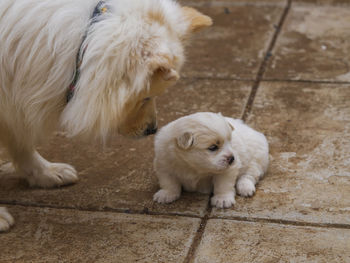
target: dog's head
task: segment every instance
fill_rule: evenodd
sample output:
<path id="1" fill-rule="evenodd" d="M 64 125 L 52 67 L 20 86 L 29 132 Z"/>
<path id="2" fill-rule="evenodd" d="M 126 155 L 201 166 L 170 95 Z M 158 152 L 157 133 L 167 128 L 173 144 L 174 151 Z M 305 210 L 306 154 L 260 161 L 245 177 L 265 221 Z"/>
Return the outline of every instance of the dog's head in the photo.
<path id="1" fill-rule="evenodd" d="M 196 113 L 180 120 L 176 129 L 178 135 L 175 139 L 176 150 L 177 156 L 198 172 L 203 173 L 220 173 L 235 166 L 237 162 L 234 150 L 232 147 L 231 140 L 232 132 L 234 128 L 221 114 L 209 113 Z"/>
<path id="2" fill-rule="evenodd" d="M 184 47 L 190 35 L 200 29 L 211 25 L 211 19 L 192 8 L 179 6 L 175 1 L 167 0 L 149 0 L 145 1 L 133 0 L 108 1 L 110 9 L 99 22 L 93 24 L 90 29 L 83 45 L 85 52 L 81 67 L 81 72 L 74 96 L 66 107 L 63 116 L 63 124 L 73 135 L 84 134 L 94 138 L 97 134 L 104 138 L 111 132 L 116 130 L 121 134 L 134 137 L 139 137 L 155 133 L 157 128 L 155 99 L 164 92 L 166 88 L 174 84 L 179 78 L 179 73 L 184 61 Z"/>

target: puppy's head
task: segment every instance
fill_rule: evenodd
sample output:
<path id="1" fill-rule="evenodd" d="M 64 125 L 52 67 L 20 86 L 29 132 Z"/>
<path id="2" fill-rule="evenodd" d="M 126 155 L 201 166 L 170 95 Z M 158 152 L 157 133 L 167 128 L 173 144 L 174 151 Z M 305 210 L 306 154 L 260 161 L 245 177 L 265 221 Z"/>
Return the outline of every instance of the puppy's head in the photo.
<path id="1" fill-rule="evenodd" d="M 175 140 L 177 156 L 185 162 L 192 168 L 201 173 L 212 173 L 217 174 L 229 169 L 235 165 L 236 157 L 232 148 L 231 141 L 232 132 L 234 128 L 221 114 L 207 113 L 199 113 L 188 116 L 182 119 L 177 130 L 178 135 Z"/>
<path id="2" fill-rule="evenodd" d="M 120 0 L 108 2 L 109 10 L 100 21 L 91 26 L 83 46 L 85 52 L 81 67 L 80 77 L 73 97 L 65 109 L 62 122 L 72 135 L 86 135 L 90 137 L 100 136 L 105 137 L 111 132 L 116 130 L 121 134 L 134 137 L 139 137 L 155 133 L 157 128 L 155 98 L 163 93 L 166 88 L 174 84 L 179 78 L 179 73 L 185 59 L 184 52 L 184 46 L 192 33 L 212 24 L 211 19 L 192 8 L 179 6 L 175 1 L 167 0 Z"/>

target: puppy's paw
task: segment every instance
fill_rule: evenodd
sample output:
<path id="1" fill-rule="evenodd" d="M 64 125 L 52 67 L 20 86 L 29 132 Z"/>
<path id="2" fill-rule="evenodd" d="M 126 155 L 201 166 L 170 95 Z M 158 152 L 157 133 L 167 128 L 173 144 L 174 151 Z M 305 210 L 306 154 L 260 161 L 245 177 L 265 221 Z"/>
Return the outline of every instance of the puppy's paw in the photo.
<path id="1" fill-rule="evenodd" d="M 6 231 L 14 224 L 14 220 L 12 216 L 8 213 L 7 209 L 3 207 L 0 207 L 0 232 Z"/>
<path id="2" fill-rule="evenodd" d="M 255 193 L 256 189 L 254 184 L 250 179 L 246 178 L 243 178 L 239 179 L 236 186 L 238 194 L 244 197 L 249 197 L 253 195 Z"/>
<path id="3" fill-rule="evenodd" d="M 228 193 L 226 194 L 214 195 L 211 199 L 211 205 L 216 207 L 219 208 L 228 208 L 234 205 L 235 204 L 235 200 L 234 193 Z"/>
<path id="4" fill-rule="evenodd" d="M 29 181 L 30 186 L 36 186 L 45 188 L 49 188 L 66 185 L 72 184 L 78 181 L 77 171 L 71 166 L 67 164 L 59 163 L 51 163 L 43 169 L 33 172 L 33 174 L 27 177 L 28 183 Z"/>
<path id="5" fill-rule="evenodd" d="M 170 203 L 174 201 L 180 197 L 180 193 L 170 192 L 172 191 L 162 189 L 153 195 L 153 200 L 159 203 Z"/>

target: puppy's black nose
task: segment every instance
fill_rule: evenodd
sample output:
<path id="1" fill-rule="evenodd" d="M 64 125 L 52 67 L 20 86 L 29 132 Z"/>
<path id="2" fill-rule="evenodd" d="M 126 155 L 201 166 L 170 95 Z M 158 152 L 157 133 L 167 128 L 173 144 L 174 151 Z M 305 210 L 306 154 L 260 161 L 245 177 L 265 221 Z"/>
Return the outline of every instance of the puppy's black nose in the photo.
<path id="1" fill-rule="evenodd" d="M 234 156 L 231 156 L 227 158 L 227 160 L 230 166 L 234 161 Z"/>
<path id="2" fill-rule="evenodd" d="M 148 128 L 144 131 L 144 135 L 147 136 L 153 134 L 155 134 L 157 131 L 157 127 L 153 126 L 151 126 L 147 127 Z"/>

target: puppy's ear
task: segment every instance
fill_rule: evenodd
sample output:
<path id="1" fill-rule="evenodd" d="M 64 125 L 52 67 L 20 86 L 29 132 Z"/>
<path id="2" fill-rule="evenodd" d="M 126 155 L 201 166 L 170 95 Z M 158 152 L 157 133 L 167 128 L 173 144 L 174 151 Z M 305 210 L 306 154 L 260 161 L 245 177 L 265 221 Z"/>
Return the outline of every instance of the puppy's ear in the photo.
<path id="1" fill-rule="evenodd" d="M 177 138 L 177 146 L 182 149 L 186 150 L 190 148 L 193 144 L 194 140 L 193 134 L 189 132 L 186 132 Z"/>
<path id="2" fill-rule="evenodd" d="M 195 9 L 190 7 L 182 7 L 182 9 L 186 20 L 187 19 L 188 20 L 190 24 L 188 30 L 188 32 L 193 33 L 191 32 L 196 32 L 204 28 L 212 25 L 212 19 L 208 16 L 204 15 Z"/>

